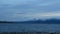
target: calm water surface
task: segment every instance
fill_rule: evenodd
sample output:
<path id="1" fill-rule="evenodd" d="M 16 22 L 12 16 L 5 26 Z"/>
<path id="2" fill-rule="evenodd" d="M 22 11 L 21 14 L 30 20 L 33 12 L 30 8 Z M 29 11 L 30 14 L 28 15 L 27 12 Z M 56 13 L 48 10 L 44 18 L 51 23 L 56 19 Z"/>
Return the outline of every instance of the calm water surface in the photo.
<path id="1" fill-rule="evenodd" d="M 34 32 L 38 31 L 41 32 L 60 32 L 60 24 L 21 24 L 19 23 L 15 24 L 17 23 L 13 24 L 5 24 L 1 23 L 0 26 L 0 32 L 28 32 L 26 31 L 31 32 L 29 31 Z"/>

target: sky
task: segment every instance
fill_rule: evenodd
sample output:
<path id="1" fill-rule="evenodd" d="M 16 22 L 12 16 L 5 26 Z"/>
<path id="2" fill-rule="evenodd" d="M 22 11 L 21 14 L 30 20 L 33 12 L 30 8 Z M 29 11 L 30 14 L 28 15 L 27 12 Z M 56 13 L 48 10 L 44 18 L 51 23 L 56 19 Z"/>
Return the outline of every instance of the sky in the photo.
<path id="1" fill-rule="evenodd" d="M 19 21 L 32 20 L 36 18 L 37 19 L 45 19 L 56 18 L 60 18 L 60 0 L 0 0 L 0 20 L 7 21 Z"/>

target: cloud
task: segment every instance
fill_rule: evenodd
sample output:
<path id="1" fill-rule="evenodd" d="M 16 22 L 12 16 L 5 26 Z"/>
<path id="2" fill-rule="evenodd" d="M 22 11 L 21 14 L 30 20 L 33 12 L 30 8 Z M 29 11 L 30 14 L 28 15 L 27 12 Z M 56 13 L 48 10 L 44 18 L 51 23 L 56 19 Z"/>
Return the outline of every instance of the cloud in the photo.
<path id="1" fill-rule="evenodd" d="M 42 17 L 59 17 L 60 16 L 60 12 L 59 11 L 55 12 L 50 12 L 42 13 L 38 13 L 32 14 L 34 13 L 30 14 L 25 15 L 25 16 L 32 17 L 37 17 L 35 18 Z"/>
<path id="2" fill-rule="evenodd" d="M 60 13 L 59 15 L 60 11 L 60 1 L 59 3 L 60 0 L 0 0 L 0 20 L 26 20 L 24 19 L 28 20 L 27 19 L 40 18 L 40 17 L 42 18 L 46 17 L 44 18 L 56 17 L 60 17 Z M 54 13 L 57 12 L 58 11 L 58 13 Z M 20 14 L 17 14 L 18 13 Z M 22 15 L 22 13 L 23 13 L 23 14 Z"/>

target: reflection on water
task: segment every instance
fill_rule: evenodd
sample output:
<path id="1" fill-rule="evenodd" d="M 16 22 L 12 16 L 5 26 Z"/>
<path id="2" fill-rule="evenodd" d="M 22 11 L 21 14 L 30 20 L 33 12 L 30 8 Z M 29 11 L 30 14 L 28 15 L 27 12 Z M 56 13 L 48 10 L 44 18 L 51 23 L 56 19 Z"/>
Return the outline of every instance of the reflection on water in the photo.
<path id="1" fill-rule="evenodd" d="M 29 31 L 34 32 L 56 32 L 54 31 L 59 32 L 60 32 L 60 24 L 22 24 L 19 23 L 15 24 L 0 24 L 0 32 L 28 32 L 26 31 L 31 32 Z"/>

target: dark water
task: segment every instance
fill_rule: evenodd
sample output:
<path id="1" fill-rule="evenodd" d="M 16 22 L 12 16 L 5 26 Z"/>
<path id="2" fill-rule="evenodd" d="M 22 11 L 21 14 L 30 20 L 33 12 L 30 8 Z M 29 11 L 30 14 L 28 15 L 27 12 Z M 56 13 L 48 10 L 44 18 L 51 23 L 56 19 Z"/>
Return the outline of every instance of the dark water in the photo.
<path id="1" fill-rule="evenodd" d="M 26 31 L 31 32 L 29 31 L 34 32 L 38 32 L 36 31 L 41 32 L 60 32 L 60 24 L 19 24 L 21 23 L 13 24 L 2 24 L 4 23 L 0 24 L 0 32 L 28 32 Z"/>

